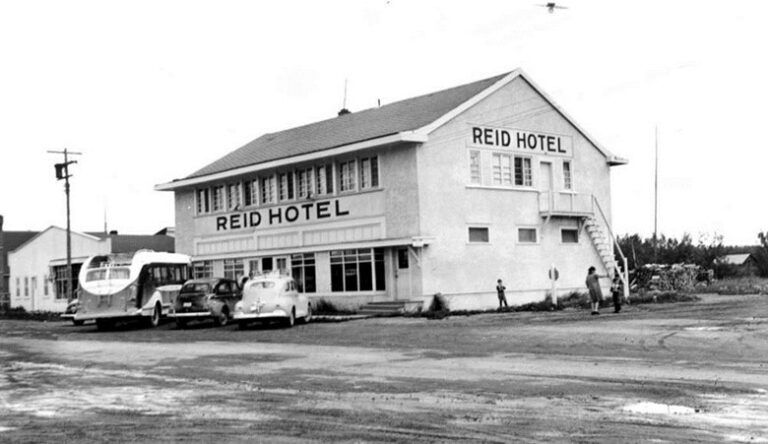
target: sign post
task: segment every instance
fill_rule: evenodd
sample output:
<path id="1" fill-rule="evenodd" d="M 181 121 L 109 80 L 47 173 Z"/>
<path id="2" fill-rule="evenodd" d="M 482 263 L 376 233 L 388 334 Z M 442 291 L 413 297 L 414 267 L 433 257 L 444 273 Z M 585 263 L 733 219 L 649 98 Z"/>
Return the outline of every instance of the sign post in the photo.
<path id="1" fill-rule="evenodd" d="M 551 297 L 550 301 L 553 307 L 557 307 L 557 281 L 559 278 L 559 272 L 554 263 L 552 263 L 549 270 L 548 275 L 551 283 L 551 287 L 550 292 Z"/>

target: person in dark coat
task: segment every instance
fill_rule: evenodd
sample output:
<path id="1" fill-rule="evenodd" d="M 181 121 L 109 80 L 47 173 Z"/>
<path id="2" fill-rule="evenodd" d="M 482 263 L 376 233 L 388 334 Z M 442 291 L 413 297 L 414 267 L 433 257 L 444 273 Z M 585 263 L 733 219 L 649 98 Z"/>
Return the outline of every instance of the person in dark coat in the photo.
<path id="1" fill-rule="evenodd" d="M 586 280 L 586 285 L 589 291 L 592 309 L 591 315 L 599 315 L 599 303 L 603 300 L 603 296 L 599 281 L 600 278 L 605 276 L 598 275 L 594 266 L 588 268 L 588 274 Z"/>
<path id="2" fill-rule="evenodd" d="M 498 300 L 499 300 L 499 306 L 498 310 L 502 310 L 502 304 L 504 305 L 503 306 L 508 308 L 508 304 L 506 299 L 505 292 L 506 287 L 502 284 L 502 279 L 498 279 L 496 288 Z"/>
<path id="3" fill-rule="evenodd" d="M 618 270 L 615 274 L 612 282 L 611 291 L 614 307 L 614 313 L 619 313 L 621 310 L 622 301 L 623 293 L 623 284 L 620 277 Z"/>

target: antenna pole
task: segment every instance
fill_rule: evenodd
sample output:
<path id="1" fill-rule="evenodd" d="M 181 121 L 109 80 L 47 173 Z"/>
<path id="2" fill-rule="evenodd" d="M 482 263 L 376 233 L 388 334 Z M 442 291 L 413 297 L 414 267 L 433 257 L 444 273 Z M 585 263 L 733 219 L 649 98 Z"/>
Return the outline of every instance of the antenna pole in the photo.
<path id="1" fill-rule="evenodd" d="M 342 109 L 346 109 L 347 95 L 347 87 L 348 79 L 345 78 L 344 90 L 343 103 Z"/>
<path id="2" fill-rule="evenodd" d="M 78 162 L 69 160 L 69 155 L 80 155 L 83 153 L 68 151 L 66 148 L 62 151 L 48 151 L 48 153 L 60 154 L 64 154 L 64 162 L 55 165 L 56 169 L 57 180 L 65 179 L 66 210 L 66 269 L 65 274 L 66 284 L 65 291 L 68 303 L 72 301 L 73 288 L 72 281 L 71 246 L 70 206 L 70 184 L 69 179 L 70 175 L 68 169 L 69 165 Z"/>
<path id="3" fill-rule="evenodd" d="M 654 262 L 658 264 L 658 125 L 655 128 L 655 163 L 654 186 L 654 233 L 653 237 L 654 251 Z"/>

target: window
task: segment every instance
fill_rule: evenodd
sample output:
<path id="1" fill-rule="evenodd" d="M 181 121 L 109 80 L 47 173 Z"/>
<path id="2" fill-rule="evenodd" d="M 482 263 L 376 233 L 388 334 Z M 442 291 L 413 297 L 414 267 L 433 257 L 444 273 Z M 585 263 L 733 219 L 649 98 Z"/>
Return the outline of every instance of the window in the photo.
<path id="1" fill-rule="evenodd" d="M 212 261 L 197 261 L 192 263 L 192 267 L 193 277 L 197 279 L 209 278 L 213 277 L 212 266 Z"/>
<path id="2" fill-rule="evenodd" d="M 323 165 L 316 167 L 315 175 L 316 183 L 317 194 L 321 195 L 333 193 L 333 169 L 332 165 L 328 164 L 329 165 Z"/>
<path id="3" fill-rule="evenodd" d="M 49 295 L 49 277 L 48 275 L 44 275 L 44 279 L 43 284 L 44 295 L 47 296 Z"/>
<path id="4" fill-rule="evenodd" d="M 239 279 L 240 277 L 244 275 L 244 264 L 242 260 L 236 259 L 224 259 L 224 277 L 228 279 L 235 280 Z"/>
<path id="5" fill-rule="evenodd" d="M 207 188 L 203 189 L 196 189 L 196 198 L 197 214 L 206 214 L 210 212 L 210 190 Z"/>
<path id="6" fill-rule="evenodd" d="M 572 179 L 571 162 L 569 161 L 563 161 L 563 170 L 564 188 L 570 191 L 573 187 Z"/>
<path id="7" fill-rule="evenodd" d="M 212 211 L 216 212 L 224 209 L 224 199 L 225 189 L 223 185 L 213 186 L 211 193 L 212 200 L 211 205 Z"/>
<path id="8" fill-rule="evenodd" d="M 351 160 L 339 164 L 339 191 L 342 192 L 353 191 L 356 185 L 355 182 L 355 174 L 356 170 L 355 166 L 356 164 L 355 160 Z"/>
<path id="9" fill-rule="evenodd" d="M 518 228 L 518 243 L 538 243 L 537 236 L 537 228 Z"/>
<path id="10" fill-rule="evenodd" d="M 316 289 L 315 260 L 314 253 L 305 253 L 301 254 L 295 254 L 291 256 L 292 270 L 292 275 L 298 286 L 298 291 L 304 293 L 314 293 Z"/>
<path id="11" fill-rule="evenodd" d="M 469 243 L 489 243 L 489 229 L 486 227 L 469 227 L 468 231 L 469 237 Z"/>
<path id="12" fill-rule="evenodd" d="M 310 197 L 313 190 L 312 184 L 313 186 L 312 175 L 313 169 L 311 168 L 298 170 L 296 174 L 297 184 L 297 197 L 301 199 Z"/>
<path id="13" fill-rule="evenodd" d="M 265 272 L 272 271 L 273 269 L 273 258 L 271 257 L 264 257 L 266 258 L 262 258 L 262 271 Z"/>
<path id="14" fill-rule="evenodd" d="M 267 177 L 261 178 L 261 204 L 268 204 L 275 203 L 275 198 L 276 180 L 274 176 Z"/>
<path id="15" fill-rule="evenodd" d="M 511 155 L 503 154 L 493 154 L 492 176 L 494 185 L 512 185 L 512 161 L 513 157 Z"/>
<path id="16" fill-rule="evenodd" d="M 253 277 L 259 273 L 259 259 L 249 259 L 248 262 L 249 269 L 248 276 L 252 278 Z"/>
<path id="17" fill-rule="evenodd" d="M 243 200 L 245 206 L 253 206 L 257 205 L 258 187 L 258 179 L 254 180 L 250 180 L 243 183 Z"/>
<path id="18" fill-rule="evenodd" d="M 294 198 L 294 185 L 293 174 L 287 173 L 279 173 L 279 200 L 281 201 L 290 200 Z"/>
<path id="19" fill-rule="evenodd" d="M 565 229 L 565 228 L 561 230 L 561 243 L 579 243 L 579 233 L 578 229 Z"/>
<path id="20" fill-rule="evenodd" d="M 25 297 L 29 296 L 29 277 L 24 277 L 24 295 Z"/>
<path id="21" fill-rule="evenodd" d="M 476 184 L 480 184 L 482 180 L 481 174 L 480 151 L 470 151 L 470 182 Z"/>
<path id="22" fill-rule="evenodd" d="M 371 291 L 375 288 L 377 290 L 385 290 L 383 249 L 351 249 L 347 250 L 330 251 L 331 279 L 331 291 L 336 292 Z"/>
<path id="23" fill-rule="evenodd" d="M 19 277 L 16 277 L 16 296 L 19 297 L 20 295 L 21 288 L 20 279 Z"/>
<path id="24" fill-rule="evenodd" d="M 363 158 L 360 162 L 360 189 L 366 189 L 374 188 L 378 187 L 378 161 L 377 157 L 372 157 L 370 158 Z"/>
<path id="25" fill-rule="evenodd" d="M 227 210 L 233 210 L 240 207 L 242 203 L 241 198 L 240 187 L 240 183 L 232 183 L 227 185 Z"/>
<path id="26" fill-rule="evenodd" d="M 532 186 L 532 182 L 531 159 L 529 158 L 515 157 L 514 161 L 515 163 L 515 185 L 522 186 Z"/>

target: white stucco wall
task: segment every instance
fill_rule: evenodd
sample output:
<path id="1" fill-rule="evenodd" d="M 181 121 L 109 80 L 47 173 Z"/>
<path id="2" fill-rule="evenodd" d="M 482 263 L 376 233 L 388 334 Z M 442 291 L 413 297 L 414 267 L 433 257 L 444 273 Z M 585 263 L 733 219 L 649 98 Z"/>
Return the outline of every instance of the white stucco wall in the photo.
<path id="1" fill-rule="evenodd" d="M 50 261 L 66 258 L 66 230 L 56 227 L 50 227 L 9 254 L 11 303 L 11 307 L 22 307 L 28 311 L 46 311 L 63 312 L 67 304 L 66 299 L 56 299 L 55 292 L 55 287 L 52 282 L 48 282 L 48 295 L 45 294 L 46 277 L 50 274 Z M 78 233 L 72 233 L 71 240 L 71 254 L 73 258 L 82 258 L 96 254 L 107 254 L 110 248 L 108 239 L 103 240 Z M 25 296 L 25 277 L 29 283 L 28 290 Z M 20 286 L 16 287 L 18 277 Z M 74 276 L 75 287 L 77 276 Z M 37 286 L 32 286 L 33 280 Z"/>
<path id="2" fill-rule="evenodd" d="M 507 288 L 507 300 L 514 305 L 543 299 L 551 284 L 546 273 L 553 262 L 560 271 L 559 294 L 575 290 L 583 291 L 587 268 L 592 264 L 602 270 L 602 263 L 587 233 L 581 229 L 578 244 L 561 244 L 560 228 L 578 226 L 577 218 L 551 218 L 547 224 L 539 212 L 540 160 L 552 160 L 555 191 L 563 189 L 562 158 L 539 153 L 532 158 L 533 187 L 529 189 L 513 189 L 491 186 L 491 153 L 502 149 L 483 150 L 483 183 L 479 187 L 470 185 L 468 148 L 472 145 L 471 130 L 473 126 L 487 126 L 563 135 L 573 138 L 572 156 L 574 192 L 594 194 L 610 216 L 610 172 L 604 156 L 523 79 L 517 78 L 510 83 L 431 134 L 429 140 L 418 150 L 419 194 L 421 231 L 436 238 L 424 251 L 423 297 L 428 300 L 432 294 L 439 292 L 446 296 L 452 309 L 493 307 L 497 305 L 495 289 L 496 278 L 503 279 Z M 488 227 L 490 242 L 486 244 L 469 244 L 468 239 L 468 226 Z M 517 227 L 538 227 L 539 238 L 537 244 L 518 244 Z"/>

